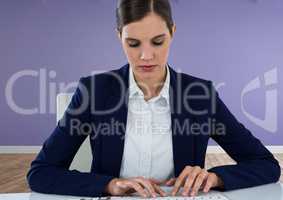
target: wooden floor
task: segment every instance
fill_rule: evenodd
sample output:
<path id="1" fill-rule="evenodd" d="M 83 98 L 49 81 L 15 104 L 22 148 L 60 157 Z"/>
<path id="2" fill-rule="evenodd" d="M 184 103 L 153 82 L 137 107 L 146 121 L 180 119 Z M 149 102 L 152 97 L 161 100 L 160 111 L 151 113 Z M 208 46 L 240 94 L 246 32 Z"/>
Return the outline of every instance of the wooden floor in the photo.
<path id="1" fill-rule="evenodd" d="M 24 192 L 28 192 L 30 191 L 26 182 L 26 173 L 30 166 L 31 161 L 35 158 L 35 154 L 0 154 L 0 193 Z M 224 165 L 229 164 L 235 163 L 225 154 L 208 154 L 206 160 L 206 168 L 208 169 L 214 166 Z M 275 156 L 280 163 L 281 168 L 281 172 L 283 175 L 283 154 L 275 154 Z M 282 174 L 280 181 L 283 183 L 283 176 Z"/>

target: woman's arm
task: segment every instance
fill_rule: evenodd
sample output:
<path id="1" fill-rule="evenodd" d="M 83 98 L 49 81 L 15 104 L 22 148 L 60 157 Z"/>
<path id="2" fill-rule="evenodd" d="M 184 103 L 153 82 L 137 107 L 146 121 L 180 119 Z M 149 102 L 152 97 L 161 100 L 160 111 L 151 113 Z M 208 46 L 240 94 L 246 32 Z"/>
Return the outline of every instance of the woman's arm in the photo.
<path id="1" fill-rule="evenodd" d="M 72 123 L 88 123 L 90 118 L 89 100 L 88 87 L 89 87 L 87 78 L 83 78 L 79 81 L 79 85 L 74 94 L 66 112 L 49 138 L 45 141 L 41 150 L 34 161 L 31 163 L 31 167 L 27 175 L 28 183 L 32 191 L 43 193 L 66 195 L 87 196 L 102 196 L 107 185 L 114 177 L 99 174 L 89 173 L 84 173 L 74 170 L 69 170 L 69 167 L 77 151 L 87 136 L 76 128 L 74 128 Z M 75 110 L 78 113 L 71 113 Z"/>
<path id="2" fill-rule="evenodd" d="M 281 170 L 278 161 L 274 157 L 257 138 L 253 136 L 249 130 L 244 127 L 233 115 L 224 104 L 219 97 L 218 93 L 214 90 L 215 93 L 216 111 L 212 116 L 216 121 L 218 123 L 222 123 L 225 127 L 226 130 L 224 135 L 219 135 L 212 133 L 211 137 L 228 153 L 231 158 L 235 160 L 237 164 L 235 165 L 218 166 L 208 170 L 209 172 L 213 172 L 219 176 L 224 182 L 224 190 L 229 190 L 242 188 L 277 182 L 280 177 Z"/>

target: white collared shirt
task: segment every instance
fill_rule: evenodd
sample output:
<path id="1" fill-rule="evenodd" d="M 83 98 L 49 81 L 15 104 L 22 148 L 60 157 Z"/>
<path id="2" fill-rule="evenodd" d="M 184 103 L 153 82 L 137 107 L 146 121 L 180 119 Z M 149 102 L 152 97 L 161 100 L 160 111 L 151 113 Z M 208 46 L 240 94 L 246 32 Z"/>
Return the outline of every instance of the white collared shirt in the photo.
<path id="1" fill-rule="evenodd" d="M 160 180 L 165 180 L 174 176 L 174 168 L 172 144 L 171 115 L 169 99 L 170 73 L 167 65 L 166 68 L 166 79 L 159 95 L 147 101 L 144 100 L 144 94 L 138 86 L 134 78 L 134 76 L 131 66 L 129 72 L 129 92 L 128 113 L 123 156 L 121 166 L 120 177 L 125 178 L 141 176 L 148 178 L 154 178 Z"/>

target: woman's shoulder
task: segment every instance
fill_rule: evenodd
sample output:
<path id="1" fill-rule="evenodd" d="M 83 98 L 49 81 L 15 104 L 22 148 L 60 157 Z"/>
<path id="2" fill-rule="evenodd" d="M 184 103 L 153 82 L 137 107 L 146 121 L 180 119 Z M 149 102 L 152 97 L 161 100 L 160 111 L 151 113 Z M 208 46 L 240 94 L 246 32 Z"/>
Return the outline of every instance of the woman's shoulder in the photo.
<path id="1" fill-rule="evenodd" d="M 95 87 L 96 89 L 98 88 L 106 90 L 110 87 L 117 86 L 117 84 L 124 84 L 127 77 L 127 67 L 126 65 L 124 66 L 119 68 L 106 71 L 97 73 L 87 76 L 82 76 L 79 80 L 79 84 L 85 85 L 84 86 L 89 89 L 90 88 L 91 88 Z"/>
<path id="2" fill-rule="evenodd" d="M 182 76 L 186 78 L 188 80 L 194 82 L 211 83 L 210 82 L 212 81 L 204 78 L 191 75 L 184 73 L 182 73 Z"/>
<path id="3" fill-rule="evenodd" d="M 172 73 L 171 73 L 173 77 L 172 79 L 177 82 L 180 81 L 181 85 L 203 85 L 210 86 L 214 83 L 210 80 L 202 77 L 192 75 L 187 73 L 181 72 L 178 71 L 178 72 L 173 69 L 172 68 Z"/>
<path id="4" fill-rule="evenodd" d="M 180 79 L 182 82 L 187 84 L 189 82 L 195 83 L 197 82 L 204 83 L 208 84 L 212 82 L 211 81 L 204 78 L 199 77 L 183 72 L 183 70 L 177 69 L 176 69 L 172 66 L 168 64 L 169 72 L 170 70 L 170 75 L 172 80 L 177 81 Z"/>

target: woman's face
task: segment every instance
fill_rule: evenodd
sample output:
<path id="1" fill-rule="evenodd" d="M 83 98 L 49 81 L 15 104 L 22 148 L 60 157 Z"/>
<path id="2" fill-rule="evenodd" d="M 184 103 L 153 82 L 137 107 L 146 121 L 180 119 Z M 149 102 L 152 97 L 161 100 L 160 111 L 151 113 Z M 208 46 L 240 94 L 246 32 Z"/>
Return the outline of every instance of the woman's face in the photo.
<path id="1" fill-rule="evenodd" d="M 150 81 L 150 82 L 159 80 L 164 77 L 165 73 L 165 68 L 169 52 L 170 42 L 171 44 L 172 37 L 167 26 L 165 21 L 160 17 L 153 13 L 151 13 L 145 17 L 141 20 L 136 22 L 131 23 L 123 27 L 120 37 L 124 51 L 127 57 L 129 63 L 132 68 L 136 78 L 140 81 Z M 173 33 L 175 30 L 175 25 L 173 28 Z"/>

